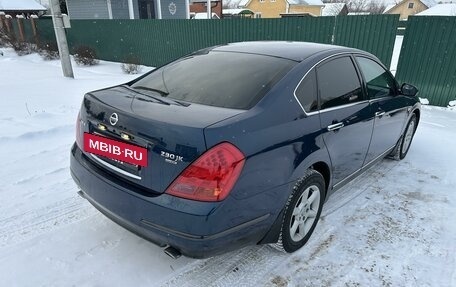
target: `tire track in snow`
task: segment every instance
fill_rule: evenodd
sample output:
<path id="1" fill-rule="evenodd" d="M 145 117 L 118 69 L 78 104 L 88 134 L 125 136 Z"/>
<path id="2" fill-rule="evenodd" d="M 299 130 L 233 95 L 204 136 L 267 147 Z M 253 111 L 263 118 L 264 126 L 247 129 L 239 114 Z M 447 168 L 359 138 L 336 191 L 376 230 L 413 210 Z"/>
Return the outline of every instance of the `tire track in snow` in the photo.
<path id="1" fill-rule="evenodd" d="M 23 185 L 29 183 L 37 184 L 35 182 L 42 179 L 46 179 L 50 176 L 55 175 L 60 176 L 57 174 L 64 172 L 65 170 L 65 174 L 68 174 L 69 166 L 64 166 L 66 167 L 59 167 L 51 170 L 47 172 L 43 172 L 42 174 L 29 176 L 25 178 L 22 178 L 18 180 L 13 183 L 15 185 Z"/>
<path id="2" fill-rule="evenodd" d="M 76 194 L 74 186 L 70 184 L 69 179 L 63 183 L 59 183 L 49 187 L 60 190 L 60 192 L 67 193 L 71 195 L 65 199 L 48 204 L 42 207 L 25 211 L 11 216 L 0 218 L 0 247 L 18 243 L 37 236 L 37 235 L 51 231 L 55 229 L 84 219 L 96 214 L 96 212 L 91 205 L 81 198 Z"/>
<path id="3" fill-rule="evenodd" d="M 52 146 L 52 148 L 46 149 L 32 150 L 32 153 L 28 154 L 21 153 L 17 155 L 14 159 L 8 161 L 8 160 L 4 162 L 4 165 L 13 167 L 18 163 L 22 162 L 25 160 L 29 161 L 32 160 L 37 160 L 41 161 L 44 159 L 40 157 L 43 157 L 49 159 L 50 159 L 56 156 L 56 154 L 65 154 L 66 158 L 67 157 L 71 147 L 71 143 L 67 143 L 59 145 L 55 146 Z"/>
<path id="4" fill-rule="evenodd" d="M 177 286 L 186 287 L 203 286 L 207 287 L 216 286 L 253 286 L 264 277 L 270 273 L 278 263 L 284 260 L 287 255 L 268 245 L 247 247 L 230 253 L 203 260 L 198 260 L 184 268 L 177 274 L 173 274 L 170 280 L 161 284 L 160 286 Z"/>
<path id="5" fill-rule="evenodd" d="M 247 247 L 243 249 L 219 256 L 203 260 L 199 260 L 174 273 L 172 278 L 169 278 L 158 286 L 202 286 L 206 287 L 219 286 L 258 286 L 259 281 L 267 285 L 272 281 L 267 280 L 276 267 L 288 261 L 298 260 L 302 257 L 307 258 L 306 264 L 314 260 L 318 260 L 318 257 L 334 244 L 334 237 L 331 231 L 333 227 L 328 222 L 324 222 L 326 217 L 342 208 L 354 199 L 365 193 L 369 188 L 392 170 L 399 162 L 386 159 L 365 172 L 362 176 L 354 180 L 330 197 L 323 210 L 321 219 L 312 237 L 306 246 L 295 254 L 291 255 L 282 253 L 269 245 Z M 326 267 L 338 270 L 350 270 L 351 263 L 343 266 L 336 266 Z M 356 193 L 349 192 L 353 186 L 358 186 L 361 185 L 366 186 L 366 188 L 358 188 Z M 287 279 L 280 278 L 284 280 L 279 282 L 287 282 Z"/>
<path id="6" fill-rule="evenodd" d="M 373 184 L 377 182 L 384 177 L 401 162 L 389 159 L 383 159 L 382 161 L 374 165 L 363 173 L 363 174 L 356 178 L 345 186 L 340 190 L 331 195 L 331 196 L 325 204 L 323 208 L 321 218 L 328 216 L 348 204 L 354 199 L 360 196 L 366 192 L 371 186 Z M 343 192 L 343 190 L 348 189 L 352 189 L 353 186 L 357 188 L 353 188 L 358 192 Z M 364 188 L 359 188 L 359 186 L 367 186 Z"/>
<path id="7" fill-rule="evenodd" d="M 8 167 L 1 174 L 0 179 L 3 183 L 3 187 L 0 191 L 3 200 L 0 204 L 0 247 L 12 245 L 51 231 L 55 229 L 89 217 L 95 213 L 91 206 L 77 195 L 75 186 L 69 174 L 68 159 L 71 141 L 74 136 L 74 126 L 69 124 L 27 132 L 14 136 L 0 136 L 0 146 L 2 153 L 7 159 L 4 164 Z M 24 198 L 24 201 L 12 200 L 15 198 Z M 33 146 L 29 145 L 32 140 Z"/>
<path id="8" fill-rule="evenodd" d="M 53 136 L 58 136 L 69 133 L 70 131 L 73 132 L 74 126 L 72 125 L 65 125 L 59 126 L 53 128 L 42 130 L 28 132 L 15 136 L 11 137 L 5 136 L 0 137 L 0 146 L 11 142 L 17 143 L 18 142 L 26 142 L 28 145 L 30 140 L 43 139 L 47 140 Z"/>
<path id="9" fill-rule="evenodd" d="M 0 176 L 0 179 L 3 183 L 3 188 L 9 192 L 7 193 L 2 193 L 6 196 L 12 196 L 12 192 L 20 194 L 28 193 L 32 190 L 47 189 L 47 186 L 51 183 L 60 182 L 63 180 L 67 181 L 70 177 L 68 156 L 69 152 L 69 145 L 60 145 L 54 150 L 49 150 L 39 151 L 30 156 L 24 156 L 20 155 L 13 160 L 5 162 L 5 164 L 8 168 L 3 171 Z"/>

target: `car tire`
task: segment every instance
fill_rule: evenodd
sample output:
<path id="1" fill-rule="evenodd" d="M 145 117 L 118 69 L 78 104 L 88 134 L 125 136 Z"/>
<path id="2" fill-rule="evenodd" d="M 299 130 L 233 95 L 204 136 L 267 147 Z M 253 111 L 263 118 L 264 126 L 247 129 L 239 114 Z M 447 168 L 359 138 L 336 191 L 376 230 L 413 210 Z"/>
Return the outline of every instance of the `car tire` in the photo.
<path id="1" fill-rule="evenodd" d="M 414 113 L 408 122 L 406 128 L 404 132 L 399 139 L 395 147 L 392 152 L 387 156 L 390 158 L 396 160 L 402 160 L 407 154 L 411 144 L 417 125 L 417 119 L 415 114 Z"/>
<path id="2" fill-rule="evenodd" d="M 413 114 L 409 121 L 402 137 L 400 146 L 398 152 L 399 159 L 402 160 L 407 154 L 410 148 L 411 143 L 417 126 L 417 119 L 415 114 Z"/>
<path id="3" fill-rule="evenodd" d="M 276 246 L 281 250 L 290 253 L 300 249 L 308 241 L 316 226 L 320 216 L 325 197 L 325 182 L 323 176 L 315 170 L 309 169 L 306 173 L 304 177 L 300 179 L 294 187 L 285 207 L 280 236 Z"/>
<path id="4" fill-rule="evenodd" d="M 387 158 L 388 158 L 399 161 L 399 150 L 402 142 L 403 136 L 404 135 L 401 135 L 394 148 L 387 156 Z"/>

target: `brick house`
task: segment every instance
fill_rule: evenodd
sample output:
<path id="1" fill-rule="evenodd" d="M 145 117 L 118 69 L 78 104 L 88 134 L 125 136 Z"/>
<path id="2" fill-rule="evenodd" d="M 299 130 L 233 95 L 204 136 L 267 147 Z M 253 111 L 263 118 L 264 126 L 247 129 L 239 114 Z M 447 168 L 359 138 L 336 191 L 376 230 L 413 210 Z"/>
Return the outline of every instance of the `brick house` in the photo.
<path id="1" fill-rule="evenodd" d="M 190 0 L 190 13 L 202 13 L 207 12 L 207 1 L 203 0 Z M 211 0 L 211 12 L 216 14 L 219 18 L 222 18 L 222 0 Z"/>

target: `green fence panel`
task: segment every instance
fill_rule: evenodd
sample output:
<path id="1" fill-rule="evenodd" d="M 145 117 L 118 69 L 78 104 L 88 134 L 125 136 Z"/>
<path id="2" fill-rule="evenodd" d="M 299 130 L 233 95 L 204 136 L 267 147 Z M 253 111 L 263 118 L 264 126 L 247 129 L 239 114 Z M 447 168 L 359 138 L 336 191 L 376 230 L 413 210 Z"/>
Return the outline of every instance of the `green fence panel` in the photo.
<path id="1" fill-rule="evenodd" d="M 42 19 L 36 19 L 36 24 L 38 36 L 40 43 L 44 44 L 45 43 L 56 43 L 55 33 L 54 31 L 52 19 L 44 19 L 40 18 Z"/>
<path id="2" fill-rule="evenodd" d="M 20 30 L 19 26 L 18 21 L 21 21 L 23 27 L 24 39 L 25 42 L 34 43 L 34 40 L 32 28 L 29 19 L 21 19 L 13 18 L 8 20 L 11 24 L 12 32 L 12 36 L 17 40 L 21 39 L 20 35 Z"/>
<path id="3" fill-rule="evenodd" d="M 12 36 L 17 40 L 21 39 L 20 38 L 19 27 L 17 21 L 17 19 L 15 18 L 14 18 L 10 19 L 10 20 L 12 31 Z"/>
<path id="4" fill-rule="evenodd" d="M 356 48 L 369 52 L 375 55 L 388 67 L 390 66 L 399 19 L 399 15 L 360 15 L 358 16 L 342 16 L 336 17 L 336 20 L 334 36 L 334 44 Z"/>
<path id="5" fill-rule="evenodd" d="M 31 20 L 27 19 L 24 19 L 23 23 L 24 29 L 24 33 L 25 41 L 29 43 L 35 43 L 35 41 L 32 28 Z"/>
<path id="6" fill-rule="evenodd" d="M 419 96 L 428 99 L 431 105 L 447 106 L 449 101 L 456 100 L 456 17 L 430 16 L 417 16 L 415 17 L 409 17 L 399 59 L 396 76 L 399 81 L 416 85 L 419 90 Z"/>
<path id="7" fill-rule="evenodd" d="M 100 60 L 121 61 L 132 55 L 138 58 L 142 64 L 153 66 L 159 66 L 198 49 L 232 42 L 264 40 L 305 41 L 321 43 L 331 43 L 358 48 L 371 52 L 381 59 L 385 64 L 389 65 L 394 44 L 394 38 L 398 20 L 398 15 L 380 15 L 376 16 L 307 17 L 299 17 L 275 19 L 235 19 L 213 20 L 115 20 L 72 20 L 70 29 L 66 29 L 71 53 L 77 46 L 89 46 L 95 49 Z M 37 24 L 39 35 L 41 42 L 55 41 L 54 33 L 51 19 L 40 19 Z"/>
<path id="8" fill-rule="evenodd" d="M 144 65 L 158 66 L 196 50 L 211 46 L 240 41 L 270 40 L 303 41 L 330 43 L 335 19 L 324 17 L 320 18 L 265 19 L 189 20 L 73 20 L 71 29 L 67 30 L 69 44 L 72 49 L 82 45 L 93 47 L 101 59 L 115 61 L 121 61 L 129 55 L 134 55 L 139 58 Z"/>

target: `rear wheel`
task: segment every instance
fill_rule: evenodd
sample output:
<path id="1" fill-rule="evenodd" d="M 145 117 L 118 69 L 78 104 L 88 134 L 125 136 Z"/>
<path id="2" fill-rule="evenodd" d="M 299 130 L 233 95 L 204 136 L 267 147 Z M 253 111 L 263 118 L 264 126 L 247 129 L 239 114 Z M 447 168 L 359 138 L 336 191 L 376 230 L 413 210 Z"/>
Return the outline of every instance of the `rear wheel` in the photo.
<path id="1" fill-rule="evenodd" d="M 289 198 L 286 206 L 278 245 L 285 251 L 290 253 L 295 251 L 302 247 L 309 239 L 315 228 L 319 219 L 325 197 L 325 182 L 323 176 L 318 172 L 314 170 L 308 170 L 305 176 L 298 182 Z"/>

